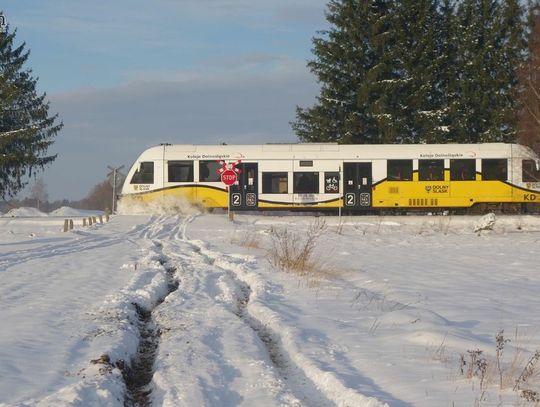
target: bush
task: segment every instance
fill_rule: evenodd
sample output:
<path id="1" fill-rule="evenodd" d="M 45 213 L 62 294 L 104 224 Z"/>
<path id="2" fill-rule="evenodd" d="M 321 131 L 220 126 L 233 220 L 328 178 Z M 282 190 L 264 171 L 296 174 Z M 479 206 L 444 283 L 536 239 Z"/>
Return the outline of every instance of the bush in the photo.
<path id="1" fill-rule="evenodd" d="M 316 268 L 313 259 L 313 255 L 318 238 L 326 231 L 326 223 L 322 218 L 318 218 L 310 224 L 306 233 L 301 235 L 297 233 L 284 229 L 272 228 L 270 231 L 272 245 L 269 251 L 269 260 L 272 266 L 281 270 L 303 274 Z"/>

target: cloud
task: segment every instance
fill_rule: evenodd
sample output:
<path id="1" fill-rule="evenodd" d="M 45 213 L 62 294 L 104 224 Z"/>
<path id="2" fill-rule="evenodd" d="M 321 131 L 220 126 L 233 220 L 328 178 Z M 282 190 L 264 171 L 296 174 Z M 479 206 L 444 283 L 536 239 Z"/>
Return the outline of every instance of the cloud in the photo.
<path id="1" fill-rule="evenodd" d="M 234 22 L 241 25 L 247 23 L 251 24 L 255 20 L 271 22 L 277 24 L 294 21 L 302 23 L 320 23 L 324 21 L 324 12 L 327 0 L 183 0 L 128 0 L 81 2 L 74 2 L 70 0 L 49 0 L 45 2 L 34 2 L 32 7 L 26 7 L 24 14 L 14 13 L 14 23 L 57 32 L 87 32 L 97 34 L 113 34 L 124 33 L 128 35 L 155 32 L 155 27 L 181 25 L 193 20 L 208 22 L 222 19 L 231 25 L 231 16 L 239 20 Z M 18 6 L 6 4 L 8 21 L 11 16 L 10 10 Z"/>
<path id="2" fill-rule="evenodd" d="M 187 72 L 153 72 L 141 73 L 125 85 L 101 90 L 83 89 L 51 96 L 52 112 L 59 112 L 65 126 L 52 149 L 60 155 L 44 176 L 52 198 L 67 197 L 71 199 L 83 197 L 93 186 L 104 179 L 108 165 L 130 165 L 145 148 L 162 142 L 196 144 L 215 144 L 223 142 L 231 144 L 256 144 L 270 142 L 295 142 L 296 138 L 288 123 L 294 119 L 296 105 L 306 106 L 312 103 L 317 90 L 315 80 L 305 67 L 304 62 L 281 57 L 273 60 L 273 68 L 261 73 L 246 72 L 236 66 L 218 74 Z M 246 61 L 269 61 L 255 56 L 246 56 Z"/>
<path id="3" fill-rule="evenodd" d="M 48 0 L 44 2 L 22 0 L 4 5 L 7 22 L 20 29 L 16 39 L 26 41 L 32 53 L 28 64 L 39 77 L 38 88 L 47 92 L 52 103 L 50 112 L 58 112 L 65 125 L 51 151 L 58 154 L 57 160 L 44 174 L 51 198 L 81 198 L 97 183 L 104 179 L 108 165 L 130 165 L 140 152 L 149 146 L 163 142 L 186 143 L 252 143 L 296 141 L 288 122 L 294 119 L 295 105 L 310 106 L 317 91 L 315 79 L 304 65 L 311 46 L 310 38 L 325 25 L 324 11 L 327 0 L 131 0 L 80 2 L 69 0 Z"/>

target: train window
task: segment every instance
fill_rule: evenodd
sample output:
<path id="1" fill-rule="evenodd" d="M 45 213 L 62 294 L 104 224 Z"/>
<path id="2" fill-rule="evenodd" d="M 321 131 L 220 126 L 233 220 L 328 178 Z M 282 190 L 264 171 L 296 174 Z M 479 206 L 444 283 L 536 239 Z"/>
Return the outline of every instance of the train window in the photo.
<path id="1" fill-rule="evenodd" d="M 168 161 L 168 182 L 193 182 L 193 161 Z"/>
<path id="2" fill-rule="evenodd" d="M 482 180 L 496 180 L 507 181 L 507 159 L 482 159 Z"/>
<path id="3" fill-rule="evenodd" d="M 523 182 L 540 182 L 540 170 L 537 166 L 537 163 L 533 160 L 522 160 L 522 178 Z"/>
<path id="4" fill-rule="evenodd" d="M 450 178 L 452 181 L 469 180 L 475 180 L 476 176 L 476 160 L 472 159 L 450 159 Z"/>
<path id="5" fill-rule="evenodd" d="M 221 164 L 214 160 L 209 161 L 199 161 L 199 181 L 204 182 L 217 182 L 221 181 L 221 177 L 217 170 L 221 167 Z"/>
<path id="6" fill-rule="evenodd" d="M 284 194 L 288 193 L 288 174 L 285 172 L 267 172 L 262 174 L 262 181 L 263 185 L 262 188 L 262 193 L 275 194 Z"/>
<path id="7" fill-rule="evenodd" d="M 294 193 L 319 193 L 319 172 L 294 172 Z"/>
<path id="8" fill-rule="evenodd" d="M 133 176 L 130 182 L 132 184 L 154 184 L 154 162 L 139 162 L 139 167 Z"/>
<path id="9" fill-rule="evenodd" d="M 340 176 L 339 172 L 325 172 L 325 179 L 324 177 L 325 183 L 324 188 L 325 188 L 324 192 L 327 193 L 339 193 L 339 182 Z"/>
<path id="10" fill-rule="evenodd" d="M 419 174 L 419 181 L 444 181 L 444 160 L 419 160 L 419 166 L 418 170 Z"/>
<path id="11" fill-rule="evenodd" d="M 412 160 L 387 160 L 387 179 L 393 181 L 408 181 L 412 180 L 412 172 L 413 164 Z"/>

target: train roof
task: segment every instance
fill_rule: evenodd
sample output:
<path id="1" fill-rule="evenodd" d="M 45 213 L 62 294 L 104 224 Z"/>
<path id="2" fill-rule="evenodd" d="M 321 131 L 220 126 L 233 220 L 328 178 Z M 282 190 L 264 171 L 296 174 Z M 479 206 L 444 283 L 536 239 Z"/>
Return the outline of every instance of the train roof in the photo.
<path id="1" fill-rule="evenodd" d="M 361 144 L 314 143 L 292 143 L 288 144 L 234 144 L 206 145 L 184 144 L 164 144 L 152 147 L 142 153 L 138 160 L 152 160 L 181 158 L 188 159 L 219 159 L 230 160 L 234 159 L 283 158 L 300 159 L 304 158 L 317 159 L 329 159 L 333 158 L 348 159 L 388 159 L 457 158 L 477 158 L 498 156 L 503 157 L 510 157 L 514 155 L 527 156 L 536 156 L 529 148 L 517 144 L 501 143 L 461 144 L 381 144 L 377 145 Z"/>

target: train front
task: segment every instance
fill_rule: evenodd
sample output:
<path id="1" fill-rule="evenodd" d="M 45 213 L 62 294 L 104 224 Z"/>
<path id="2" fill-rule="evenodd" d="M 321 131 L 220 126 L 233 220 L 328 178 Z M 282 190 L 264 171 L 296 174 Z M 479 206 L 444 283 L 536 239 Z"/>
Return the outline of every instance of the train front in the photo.
<path id="1" fill-rule="evenodd" d="M 119 212 L 124 213 L 134 213 L 141 212 L 142 206 L 147 206 L 162 195 L 161 191 L 163 183 L 163 173 L 162 169 L 163 165 L 163 150 L 161 146 L 157 146 L 144 151 L 137 159 L 131 167 L 127 174 L 119 195 L 118 208 Z"/>

